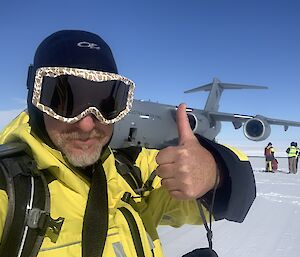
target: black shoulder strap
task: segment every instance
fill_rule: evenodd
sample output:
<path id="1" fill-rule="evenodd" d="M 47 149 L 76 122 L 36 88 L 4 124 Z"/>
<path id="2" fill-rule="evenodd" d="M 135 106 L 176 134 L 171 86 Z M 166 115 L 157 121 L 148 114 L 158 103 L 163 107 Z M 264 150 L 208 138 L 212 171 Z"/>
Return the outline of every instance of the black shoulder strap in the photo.
<path id="1" fill-rule="evenodd" d="M 42 173 L 38 171 L 35 163 L 32 158 L 26 152 L 27 145 L 23 143 L 9 143 L 0 145 L 0 175 L 5 181 L 3 188 L 6 192 L 8 196 L 8 209 L 0 246 L 0 256 L 13 257 L 17 256 L 22 257 L 32 257 L 37 255 L 43 240 L 45 234 L 49 231 L 59 231 L 62 224 L 61 218 L 59 218 L 58 225 L 51 219 L 49 214 L 50 204 L 49 190 L 45 179 Z M 52 235 L 53 241 L 57 235 Z"/>
<path id="2" fill-rule="evenodd" d="M 141 195 L 146 191 L 152 190 L 152 183 L 156 175 L 154 171 L 145 183 L 143 182 L 140 168 L 135 165 L 135 162 L 142 149 L 141 147 L 130 146 L 132 147 L 114 149 L 113 152 L 115 157 L 117 170 L 121 176 L 122 176 L 135 192 Z"/>
<path id="3" fill-rule="evenodd" d="M 96 165 L 92 177 L 90 190 L 89 191 L 87 203 L 84 216 L 82 232 L 82 257 L 97 257 L 102 256 L 103 251 L 105 246 L 105 242 L 107 237 L 108 225 L 108 205 L 107 182 L 105 172 L 102 165 Z"/>

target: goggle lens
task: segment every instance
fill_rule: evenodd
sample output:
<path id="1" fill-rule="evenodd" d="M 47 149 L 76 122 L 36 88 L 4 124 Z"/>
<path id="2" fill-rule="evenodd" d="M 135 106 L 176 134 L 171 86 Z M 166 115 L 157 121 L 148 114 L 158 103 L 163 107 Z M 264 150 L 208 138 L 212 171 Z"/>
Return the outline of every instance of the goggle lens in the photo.
<path id="1" fill-rule="evenodd" d="M 56 77 L 44 77 L 42 87 L 40 103 L 51 108 L 56 113 L 61 116 L 68 118 L 76 117 L 84 110 L 92 106 L 97 108 L 106 119 L 111 119 L 116 118 L 118 114 L 126 108 L 127 99 L 129 88 L 129 86 L 120 81 L 108 81 L 100 82 L 92 81 L 68 75 L 63 75 Z"/>
<path id="2" fill-rule="evenodd" d="M 116 122 L 126 115 L 129 111 L 132 105 L 133 97 L 134 83 L 127 79 L 116 74 L 102 73 L 103 72 L 73 69 L 82 75 L 82 72 L 93 72 L 92 77 L 87 74 L 83 76 L 75 76 L 73 72 L 62 70 L 56 74 L 52 72 L 57 68 L 39 68 L 42 69 L 51 69 L 52 73 L 45 73 L 45 70 L 38 70 L 34 88 L 33 104 L 49 115 L 64 122 L 73 123 L 90 113 L 94 114 L 97 118 L 107 124 Z M 97 79 L 94 78 L 96 73 Z"/>

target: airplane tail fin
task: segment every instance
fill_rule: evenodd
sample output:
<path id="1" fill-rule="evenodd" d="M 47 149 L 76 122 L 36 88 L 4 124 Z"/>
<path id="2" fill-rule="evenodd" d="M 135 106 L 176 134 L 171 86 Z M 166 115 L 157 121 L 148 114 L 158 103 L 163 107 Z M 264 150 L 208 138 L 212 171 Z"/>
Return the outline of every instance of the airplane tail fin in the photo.
<path id="1" fill-rule="evenodd" d="M 192 93 L 200 91 L 210 91 L 209 95 L 206 102 L 204 110 L 207 111 L 212 111 L 210 112 L 218 111 L 219 107 L 219 103 L 222 93 L 224 89 L 265 89 L 269 88 L 264 86 L 248 85 L 239 84 L 227 83 L 223 83 L 219 80 L 216 78 L 214 78 L 212 83 L 211 83 L 191 89 L 184 92 L 185 93 Z"/>

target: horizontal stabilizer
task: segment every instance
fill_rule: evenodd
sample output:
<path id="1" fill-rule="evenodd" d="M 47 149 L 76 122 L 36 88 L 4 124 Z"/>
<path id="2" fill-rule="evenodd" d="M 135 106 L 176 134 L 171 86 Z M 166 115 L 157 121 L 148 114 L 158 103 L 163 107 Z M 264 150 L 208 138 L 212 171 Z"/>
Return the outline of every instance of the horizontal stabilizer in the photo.
<path id="1" fill-rule="evenodd" d="M 209 91 L 209 95 L 206 102 L 204 110 L 212 112 L 217 111 L 219 107 L 219 103 L 221 95 L 224 89 L 265 89 L 269 88 L 264 86 L 250 85 L 237 84 L 229 83 L 223 83 L 215 77 L 212 82 L 208 84 L 191 89 L 184 92 L 185 93 L 192 93 L 200 91 Z"/>
<path id="2" fill-rule="evenodd" d="M 222 89 L 267 89 L 269 88 L 265 86 L 247 85 L 239 84 L 227 83 L 218 82 L 218 86 Z M 211 91 L 212 87 L 214 83 L 211 83 L 201 86 L 185 91 L 183 92 L 186 93 L 192 93 L 200 91 Z"/>

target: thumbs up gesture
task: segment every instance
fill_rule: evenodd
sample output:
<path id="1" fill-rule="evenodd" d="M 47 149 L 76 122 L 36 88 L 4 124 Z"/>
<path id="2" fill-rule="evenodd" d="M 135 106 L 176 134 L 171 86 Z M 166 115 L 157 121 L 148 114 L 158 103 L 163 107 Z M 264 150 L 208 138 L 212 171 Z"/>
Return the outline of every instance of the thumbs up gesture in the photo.
<path id="1" fill-rule="evenodd" d="M 170 193 L 174 197 L 181 200 L 188 199 L 195 199 L 202 196 L 214 187 L 217 174 L 217 168 L 216 163 L 211 153 L 203 147 L 201 145 L 195 136 L 190 126 L 186 112 L 186 104 L 180 104 L 176 113 L 177 121 L 177 125 L 179 137 L 179 141 L 177 146 L 170 146 L 161 150 L 160 151 L 156 158 L 157 164 L 159 165 L 156 171 L 157 175 L 162 179 L 161 182 L 162 186 L 166 188 Z"/>

